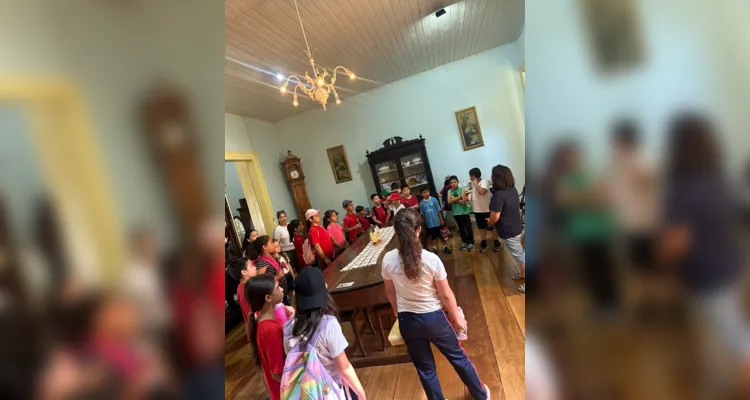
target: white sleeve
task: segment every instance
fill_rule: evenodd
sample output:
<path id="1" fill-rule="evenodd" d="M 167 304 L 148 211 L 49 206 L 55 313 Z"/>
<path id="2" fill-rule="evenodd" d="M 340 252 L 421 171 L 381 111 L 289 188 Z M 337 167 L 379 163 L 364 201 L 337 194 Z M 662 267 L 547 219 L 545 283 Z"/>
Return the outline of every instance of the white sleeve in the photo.
<path id="1" fill-rule="evenodd" d="M 330 318 L 326 327 L 326 331 L 322 333 L 320 340 L 322 340 L 324 346 L 328 351 L 332 359 L 335 358 L 344 352 L 348 346 L 347 340 L 343 333 L 340 325 L 336 318 Z"/>
<path id="2" fill-rule="evenodd" d="M 434 281 L 441 281 L 447 279 L 447 273 L 442 260 L 437 256 L 432 257 L 431 263 L 435 272 Z"/>

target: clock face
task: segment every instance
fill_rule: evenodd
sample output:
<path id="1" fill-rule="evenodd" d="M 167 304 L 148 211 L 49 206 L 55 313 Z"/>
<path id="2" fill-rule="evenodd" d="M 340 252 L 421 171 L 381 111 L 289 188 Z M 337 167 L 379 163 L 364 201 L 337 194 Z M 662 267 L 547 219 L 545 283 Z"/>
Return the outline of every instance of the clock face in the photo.
<path id="1" fill-rule="evenodd" d="M 292 170 L 290 173 L 290 175 L 292 179 L 296 179 L 299 178 L 299 172 L 296 170 Z"/>

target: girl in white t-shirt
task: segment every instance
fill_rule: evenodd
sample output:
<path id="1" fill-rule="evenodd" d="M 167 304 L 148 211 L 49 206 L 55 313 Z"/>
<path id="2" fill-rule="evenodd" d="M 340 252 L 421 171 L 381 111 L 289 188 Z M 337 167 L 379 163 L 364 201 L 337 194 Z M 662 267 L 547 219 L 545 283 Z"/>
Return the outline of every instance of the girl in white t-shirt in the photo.
<path id="1" fill-rule="evenodd" d="M 443 311 L 444 305 L 459 332 L 467 333 L 467 322 L 459 312 L 455 297 L 448 283 L 446 270 L 439 256 L 422 249 L 419 237 L 422 229 L 419 212 L 414 209 L 405 209 L 398 212 L 395 217 L 395 228 L 398 247 L 385 255 L 383 259 L 382 270 L 387 295 L 394 310 L 398 315 L 400 331 L 412 360 L 415 366 L 428 399 L 445 399 L 437 376 L 435 363 L 430 344 L 434 344 L 448 360 L 457 372 L 474 399 L 484 400 L 490 398 L 489 390 L 481 381 L 474 366 L 468 358 L 458 341 L 456 332 Z"/>
<path id="2" fill-rule="evenodd" d="M 480 253 L 485 253 L 488 249 L 487 236 L 491 237 L 493 241 L 493 250 L 496 252 L 501 250 L 501 245 L 497 233 L 494 228 L 494 225 L 488 223 L 490 216 L 490 204 L 491 200 L 490 183 L 481 177 L 481 170 L 478 168 L 472 168 L 469 172 L 472 190 L 471 195 L 471 203 L 477 226 L 481 240 L 480 246 Z"/>

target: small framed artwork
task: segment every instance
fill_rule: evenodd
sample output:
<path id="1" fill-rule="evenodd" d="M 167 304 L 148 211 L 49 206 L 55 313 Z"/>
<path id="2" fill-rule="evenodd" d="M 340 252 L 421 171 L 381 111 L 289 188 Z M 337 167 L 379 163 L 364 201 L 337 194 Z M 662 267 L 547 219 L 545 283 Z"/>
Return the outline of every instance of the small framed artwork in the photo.
<path id="1" fill-rule="evenodd" d="M 592 51 L 600 72 L 611 73 L 634 68 L 642 64 L 645 58 L 645 53 L 641 22 L 639 18 L 637 5 L 635 0 L 606 1 L 594 0 L 581 0 L 584 16 L 588 29 Z"/>
<path id="2" fill-rule="evenodd" d="M 328 156 L 336 183 L 340 183 L 353 180 L 352 175 L 343 144 L 342 145 L 327 149 Z"/>
<path id="3" fill-rule="evenodd" d="M 484 146 L 482 134 L 477 115 L 476 109 L 473 105 L 472 107 L 457 111 L 455 114 L 458 127 L 464 150 L 465 151 L 471 150 L 480 147 Z"/>

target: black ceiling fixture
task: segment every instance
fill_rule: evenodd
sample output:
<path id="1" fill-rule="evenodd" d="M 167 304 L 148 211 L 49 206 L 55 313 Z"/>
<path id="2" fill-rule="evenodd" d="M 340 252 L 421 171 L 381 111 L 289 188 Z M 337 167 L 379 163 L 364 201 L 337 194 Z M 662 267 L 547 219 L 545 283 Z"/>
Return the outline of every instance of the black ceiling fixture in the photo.
<path id="1" fill-rule="evenodd" d="M 438 18 L 446 14 L 447 12 L 444 8 L 440 8 L 436 10 L 435 15 Z"/>

